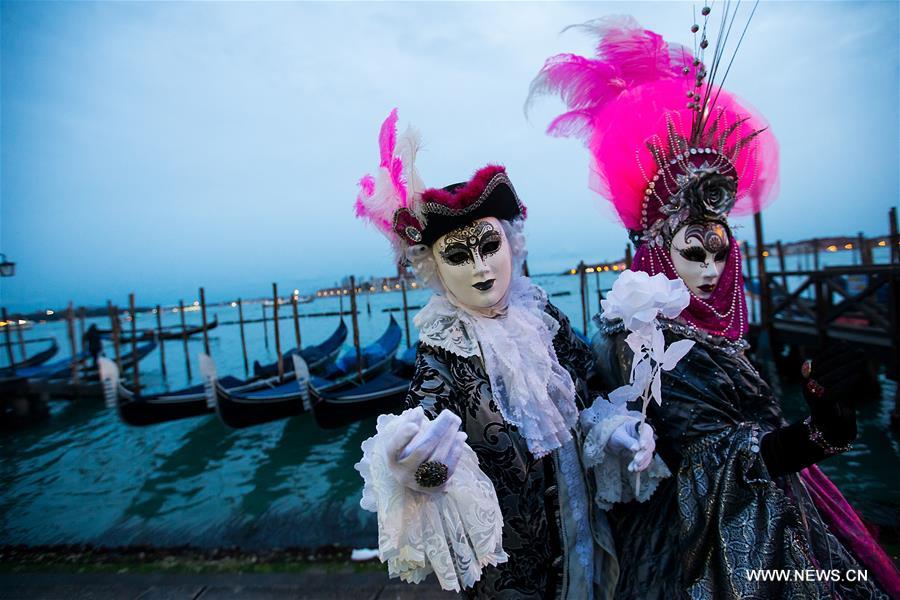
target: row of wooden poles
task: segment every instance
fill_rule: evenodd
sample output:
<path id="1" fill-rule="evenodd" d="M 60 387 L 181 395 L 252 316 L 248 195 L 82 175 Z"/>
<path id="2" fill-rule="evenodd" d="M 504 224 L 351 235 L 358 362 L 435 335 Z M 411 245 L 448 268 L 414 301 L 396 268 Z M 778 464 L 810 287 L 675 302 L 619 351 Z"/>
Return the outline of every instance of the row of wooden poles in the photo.
<path id="1" fill-rule="evenodd" d="M 278 294 L 277 283 L 272 282 L 273 304 L 273 322 L 278 374 L 279 380 L 285 375 L 284 358 L 281 347 L 279 319 L 278 311 L 281 300 Z M 357 375 L 361 377 L 361 357 L 355 277 L 350 276 L 350 311 L 352 320 L 353 340 L 357 361 Z M 107 306 L 112 329 L 112 338 L 117 366 L 121 369 L 120 339 L 122 334 L 118 317 L 120 311 L 108 300 Z M 239 297 L 236 302 L 245 374 L 249 372 L 249 364 L 246 344 L 245 321 L 243 314 L 243 301 Z M 199 287 L 199 304 L 201 313 L 204 353 L 210 354 L 207 313 L 204 287 Z M 184 314 L 185 310 L 183 300 L 179 300 L 179 311 L 181 319 L 182 339 L 188 380 L 192 377 L 188 344 L 188 337 Z M 136 319 L 135 296 L 132 292 L 129 296 L 129 313 L 131 317 L 131 340 L 132 354 L 136 359 L 138 341 Z M 162 337 L 161 306 L 157 305 L 155 310 L 157 325 L 156 329 L 160 352 L 161 367 L 164 378 L 167 373 L 164 341 Z M 294 331 L 297 348 L 302 348 L 302 340 L 299 316 L 297 294 L 291 294 L 291 303 Z M 406 282 L 404 278 L 401 283 L 405 331 L 408 348 L 410 345 L 410 336 Z M 67 318 L 70 340 L 75 357 L 74 330 L 72 324 L 72 306 L 70 302 Z M 136 390 L 140 390 L 140 376 L 139 361 L 135 360 L 133 370 L 133 384 Z M 73 381 L 77 383 L 78 369 L 76 363 L 73 359 Z M 265 313 L 262 320 L 266 338 L 268 333 Z M 340 315 L 343 315 L 342 298 Z"/>
<path id="2" fill-rule="evenodd" d="M 743 242 L 743 252 L 746 259 L 746 276 L 749 282 L 754 279 L 752 258 L 755 258 L 762 296 L 760 300 L 760 321 L 767 322 L 768 316 L 766 258 L 768 254 L 763 238 L 761 214 L 754 215 L 756 254 L 752 257 L 747 241 Z M 77 384 L 79 379 L 78 348 L 75 332 L 76 315 L 73 303 L 69 302 L 66 313 L 67 333 L 73 358 L 71 370 L 73 383 Z M 589 269 L 582 260 L 578 265 L 583 329 L 586 335 L 590 304 L 587 277 Z M 279 378 L 284 376 L 284 368 L 280 342 L 278 309 L 280 302 L 276 283 L 273 283 L 273 319 Z M 361 370 L 355 277 L 351 276 L 349 292 L 358 370 Z M 136 353 L 137 345 L 136 313 L 133 292 L 129 297 L 129 313 L 131 317 L 131 337 L 134 360 L 134 385 L 139 390 L 139 368 Z M 896 206 L 889 210 L 890 243 L 891 262 L 900 262 L 900 253 Z M 112 326 L 112 334 L 117 363 L 121 370 L 119 309 L 107 300 L 107 308 Z M 238 310 L 242 351 L 245 373 L 249 372 L 242 301 L 239 297 L 236 302 Z M 184 301 L 179 301 L 185 362 L 188 378 L 192 377 L 187 340 Z M 156 305 L 157 336 L 160 347 L 162 376 L 167 376 L 164 341 L 162 337 L 161 306 Z M 204 350 L 208 355 L 209 351 L 205 296 L 205 289 L 199 288 Z M 10 366 L 15 364 L 7 309 L 2 307 L 2 318 L 7 325 L 4 329 L 6 350 Z M 297 294 L 291 294 L 295 337 L 298 349 L 302 347 Z M 401 278 L 405 332 L 408 348 L 410 343 L 406 278 Z M 862 264 L 871 264 L 871 250 L 860 232 L 858 246 Z M 784 286 L 787 290 L 787 278 L 783 246 L 780 240 L 775 243 Z M 79 331 L 83 347 L 85 312 L 83 307 L 78 310 Z M 17 327 L 18 346 L 23 360 L 27 357 L 21 328 Z M 819 245 L 813 239 L 813 270 L 819 270 Z M 603 295 L 599 279 L 599 270 L 594 269 L 599 310 Z M 631 267 L 631 246 L 626 248 L 625 261 L 626 269 Z M 263 304 L 263 324 L 266 343 L 268 348 L 268 329 L 266 324 L 265 305 Z M 756 321 L 756 303 L 751 303 L 751 320 Z M 339 314 L 343 316 L 343 295 L 340 295 L 341 306 Z"/>

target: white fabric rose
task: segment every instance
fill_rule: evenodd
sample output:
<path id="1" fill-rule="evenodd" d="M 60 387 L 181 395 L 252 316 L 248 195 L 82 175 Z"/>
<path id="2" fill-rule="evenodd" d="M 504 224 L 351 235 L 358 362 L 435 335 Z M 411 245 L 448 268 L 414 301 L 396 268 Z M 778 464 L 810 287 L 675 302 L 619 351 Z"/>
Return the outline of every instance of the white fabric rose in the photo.
<path id="1" fill-rule="evenodd" d="M 617 277 L 609 294 L 601 303 L 603 311 L 602 316 L 607 319 L 622 319 L 626 328 L 631 331 L 642 329 L 654 321 L 659 314 L 669 318 L 676 318 L 690 303 L 690 294 L 680 279 L 670 280 L 662 273 L 651 276 L 647 272 L 626 270 Z"/>

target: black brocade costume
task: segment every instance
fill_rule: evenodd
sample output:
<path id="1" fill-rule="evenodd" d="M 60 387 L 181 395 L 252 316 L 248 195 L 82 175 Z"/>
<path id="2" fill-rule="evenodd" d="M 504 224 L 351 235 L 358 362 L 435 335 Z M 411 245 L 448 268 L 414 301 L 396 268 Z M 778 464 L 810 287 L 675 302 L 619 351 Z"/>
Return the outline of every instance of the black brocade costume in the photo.
<path id="1" fill-rule="evenodd" d="M 419 343 L 415 373 L 407 398 L 407 407 L 422 406 L 429 417 L 434 418 L 443 408 L 452 411 L 462 419 L 462 430 L 468 435 L 467 442 L 479 458 L 481 468 L 494 484 L 503 517 L 503 547 L 509 557 L 508 562 L 485 569 L 482 578 L 465 593 L 474 598 L 553 598 L 565 595 L 566 577 L 562 567 L 563 563 L 555 464 L 552 454 L 536 460 L 515 427 L 505 423 L 493 399 L 487 374 L 480 357 L 463 358 L 446 350 Z M 576 402 L 579 410 L 583 409 L 585 382 L 592 359 L 589 347 L 574 335 L 567 318 L 548 301 L 545 311 L 561 325 L 552 343 L 559 362 L 569 373 L 577 389 Z"/>
<path id="2" fill-rule="evenodd" d="M 862 568 L 840 542 L 827 530 L 797 474 L 772 480 L 759 453 L 760 435 L 784 424 L 779 404 L 764 381 L 737 344 L 722 344 L 698 331 L 697 343 L 672 372 L 663 373 L 663 405 L 649 404 L 648 419 L 658 435 L 657 451 L 673 473 L 646 503 L 617 504 L 608 515 L 613 530 L 621 570 L 615 598 L 744 598 L 887 598 L 872 581 L 834 584 L 816 581 L 750 582 L 747 569 L 839 569 L 841 573 Z M 632 356 L 620 324 L 600 321 L 601 331 L 594 339 L 595 366 L 610 390 L 619 386 L 628 376 Z M 672 332 L 679 324 L 664 323 L 667 344 L 682 337 Z"/>

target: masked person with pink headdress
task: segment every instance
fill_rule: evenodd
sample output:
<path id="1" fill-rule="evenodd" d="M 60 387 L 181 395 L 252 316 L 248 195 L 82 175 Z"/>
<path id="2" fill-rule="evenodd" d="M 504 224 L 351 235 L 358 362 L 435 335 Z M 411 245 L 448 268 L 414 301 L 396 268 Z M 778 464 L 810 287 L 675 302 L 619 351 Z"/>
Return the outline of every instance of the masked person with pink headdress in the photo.
<path id="1" fill-rule="evenodd" d="M 526 211 L 504 167 L 489 164 L 461 183 L 426 190 L 413 166 L 418 142 L 413 132 L 396 138 L 396 110 L 381 127 L 381 164 L 377 176 L 363 178 L 356 212 L 377 226 L 393 244 L 398 258 L 409 262 L 418 280 L 434 293 L 415 319 L 419 335 L 415 373 L 407 397 L 408 410 L 399 415 L 381 415 L 375 436 L 363 443 L 363 459 L 357 466 L 365 481 L 361 506 L 378 514 L 379 554 L 393 576 L 417 583 L 433 572 L 442 586 L 478 598 L 608 598 L 617 576 L 611 534 L 603 512 L 592 510 L 590 485 L 581 462 L 582 427 L 578 415 L 590 400 L 585 383 L 592 360 L 590 348 L 574 334 L 567 318 L 549 302 L 545 293 L 522 274 L 525 251 L 523 228 Z M 652 429 L 636 429 L 637 416 L 623 412 L 603 422 L 609 458 L 626 471 L 646 471 L 648 480 L 663 463 L 655 454 Z"/>
<path id="2" fill-rule="evenodd" d="M 670 43 L 628 18 L 603 19 L 580 26 L 598 38 L 596 59 L 567 54 L 551 57 L 532 84 L 532 95 L 558 92 L 570 109 L 551 123 L 549 134 L 583 138 L 591 154 L 591 187 L 612 203 L 637 249 L 631 269 L 682 280 L 691 293 L 690 302 L 677 318 L 661 320 L 667 341 L 690 339 L 696 343 L 676 368 L 662 374 L 662 404 L 649 406 L 648 418 L 658 435 L 657 449 L 674 476 L 660 484 L 648 502 L 618 504 L 607 513 L 614 532 L 620 570 L 615 598 L 883 598 L 900 594 L 897 570 L 835 487 L 815 465 L 830 456 L 846 451 L 856 436 L 854 396 L 862 365 L 860 353 L 845 346 L 831 346 L 814 359 L 803 391 L 810 415 L 794 424 L 784 421 L 778 399 L 745 355 L 748 321 L 740 252 L 727 217 L 757 213 L 776 194 L 779 154 L 774 136 L 762 118 L 722 86 L 724 39 L 710 46 L 706 34 L 710 9 L 704 6 L 702 24 L 693 25 L 696 51 Z M 594 341 L 595 367 L 611 390 L 628 379 L 632 357 L 621 322 L 597 318 L 600 331 Z M 868 580 L 856 576 L 857 570 L 866 571 Z M 704 49 L 714 53 L 706 63 Z M 735 16 L 726 12 L 722 24 Z"/>

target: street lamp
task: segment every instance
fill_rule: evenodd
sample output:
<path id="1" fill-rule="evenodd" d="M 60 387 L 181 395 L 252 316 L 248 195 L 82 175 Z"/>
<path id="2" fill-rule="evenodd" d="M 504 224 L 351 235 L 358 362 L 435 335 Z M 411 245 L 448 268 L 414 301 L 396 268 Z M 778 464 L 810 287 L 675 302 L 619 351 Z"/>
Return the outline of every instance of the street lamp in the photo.
<path id="1" fill-rule="evenodd" d="M 7 260 L 6 255 L 0 252 L 0 257 L 2 257 L 2 262 L 0 262 L 0 276 L 5 277 L 12 277 L 15 273 L 15 263 Z"/>

